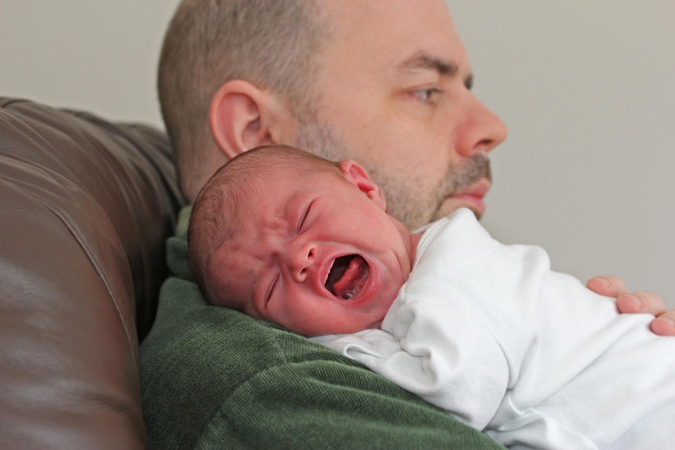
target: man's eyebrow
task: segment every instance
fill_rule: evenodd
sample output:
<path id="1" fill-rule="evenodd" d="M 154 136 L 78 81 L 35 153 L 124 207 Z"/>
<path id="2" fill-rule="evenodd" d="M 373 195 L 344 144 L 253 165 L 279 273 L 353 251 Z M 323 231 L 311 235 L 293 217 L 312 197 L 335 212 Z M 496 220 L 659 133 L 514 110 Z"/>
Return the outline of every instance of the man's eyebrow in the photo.
<path id="1" fill-rule="evenodd" d="M 436 71 L 440 76 L 452 77 L 456 76 L 459 71 L 459 67 L 456 63 L 433 56 L 423 52 L 419 52 L 402 62 L 399 66 L 399 69 L 403 71 L 419 69 L 423 69 Z M 465 79 L 464 83 L 467 88 L 471 89 L 473 85 L 473 74 L 470 73 Z"/>

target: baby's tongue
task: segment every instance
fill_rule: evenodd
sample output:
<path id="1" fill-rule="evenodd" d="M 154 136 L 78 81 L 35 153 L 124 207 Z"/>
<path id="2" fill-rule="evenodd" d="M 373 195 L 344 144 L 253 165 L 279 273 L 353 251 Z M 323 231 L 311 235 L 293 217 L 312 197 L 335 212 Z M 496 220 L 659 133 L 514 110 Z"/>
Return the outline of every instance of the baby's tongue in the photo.
<path id="1" fill-rule="evenodd" d="M 349 262 L 348 266 L 341 278 L 334 283 L 333 288 L 335 295 L 343 299 L 350 299 L 356 296 L 363 288 L 367 280 L 369 271 L 368 266 L 363 258 L 357 255 L 355 255 Z"/>

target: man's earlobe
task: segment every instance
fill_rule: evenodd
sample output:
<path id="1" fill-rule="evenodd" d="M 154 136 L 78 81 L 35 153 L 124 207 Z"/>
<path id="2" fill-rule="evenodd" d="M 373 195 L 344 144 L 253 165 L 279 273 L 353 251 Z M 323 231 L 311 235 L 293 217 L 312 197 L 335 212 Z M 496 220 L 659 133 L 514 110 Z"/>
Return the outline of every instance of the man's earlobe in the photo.
<path id="1" fill-rule="evenodd" d="M 273 143 L 265 122 L 266 94 L 253 85 L 243 80 L 233 80 L 224 84 L 213 97 L 209 113 L 209 122 L 212 134 L 218 146 L 228 159 L 257 146 Z"/>
<path id="2" fill-rule="evenodd" d="M 386 202 L 384 194 L 377 184 L 374 183 L 364 168 L 353 160 L 347 160 L 340 163 L 340 168 L 344 177 L 372 200 L 384 211 L 386 211 Z"/>

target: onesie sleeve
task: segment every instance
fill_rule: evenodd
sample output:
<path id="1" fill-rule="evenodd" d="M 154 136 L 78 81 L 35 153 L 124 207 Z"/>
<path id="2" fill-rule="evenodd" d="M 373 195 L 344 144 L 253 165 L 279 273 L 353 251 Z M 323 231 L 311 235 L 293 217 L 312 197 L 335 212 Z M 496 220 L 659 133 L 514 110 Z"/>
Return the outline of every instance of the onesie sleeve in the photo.
<path id="1" fill-rule="evenodd" d="M 394 331 L 395 336 L 383 330 L 369 330 L 346 336 L 325 336 L 319 342 L 341 353 L 358 361 L 416 395 L 450 413 L 464 423 L 478 430 L 484 429 L 497 411 L 508 385 L 509 374 L 507 362 L 499 345 L 489 332 L 471 324 L 470 318 L 454 317 L 442 327 L 437 321 L 425 319 L 423 312 L 411 309 L 398 311 L 404 318 Z"/>

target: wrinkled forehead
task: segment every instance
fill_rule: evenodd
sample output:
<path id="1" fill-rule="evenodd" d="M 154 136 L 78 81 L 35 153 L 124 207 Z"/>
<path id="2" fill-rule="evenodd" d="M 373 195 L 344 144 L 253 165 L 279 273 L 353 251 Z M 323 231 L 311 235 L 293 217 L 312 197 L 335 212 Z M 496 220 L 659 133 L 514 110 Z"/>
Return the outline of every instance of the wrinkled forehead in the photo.
<path id="1" fill-rule="evenodd" d="M 294 164 L 290 163 L 270 164 L 271 158 L 259 166 L 253 175 L 244 178 L 238 173 L 239 181 L 230 180 L 229 186 L 224 187 L 223 229 L 224 239 L 218 253 L 222 265 L 231 268 L 233 272 L 251 268 L 255 263 L 269 259 L 273 243 L 289 233 L 293 226 L 291 222 L 297 219 L 299 209 L 303 207 L 303 200 L 311 193 L 331 187 L 332 183 L 317 182 L 328 177 L 344 181 L 336 167 L 328 166 L 318 166 L 314 164 Z"/>
<path id="2" fill-rule="evenodd" d="M 253 256 L 250 245 L 245 244 L 251 240 L 237 235 L 234 239 L 226 241 L 218 250 L 214 256 L 212 267 L 213 276 L 218 280 L 218 288 L 222 290 L 223 296 L 236 304 L 230 306 L 245 310 L 245 305 L 252 299 L 254 290 L 259 277 L 260 265 Z"/>
<path id="3" fill-rule="evenodd" d="M 222 219 L 228 223 L 224 224 L 224 238 L 214 256 L 212 266 L 214 273 L 222 289 L 241 300 L 250 298 L 261 276 L 269 267 L 273 249 L 271 236 L 283 235 L 288 230 L 288 218 L 291 214 L 290 210 L 297 195 L 297 191 L 288 189 L 269 183 L 261 182 L 260 186 L 269 185 L 269 190 L 253 190 L 238 196 L 229 196 L 227 208 L 232 212 Z"/>

